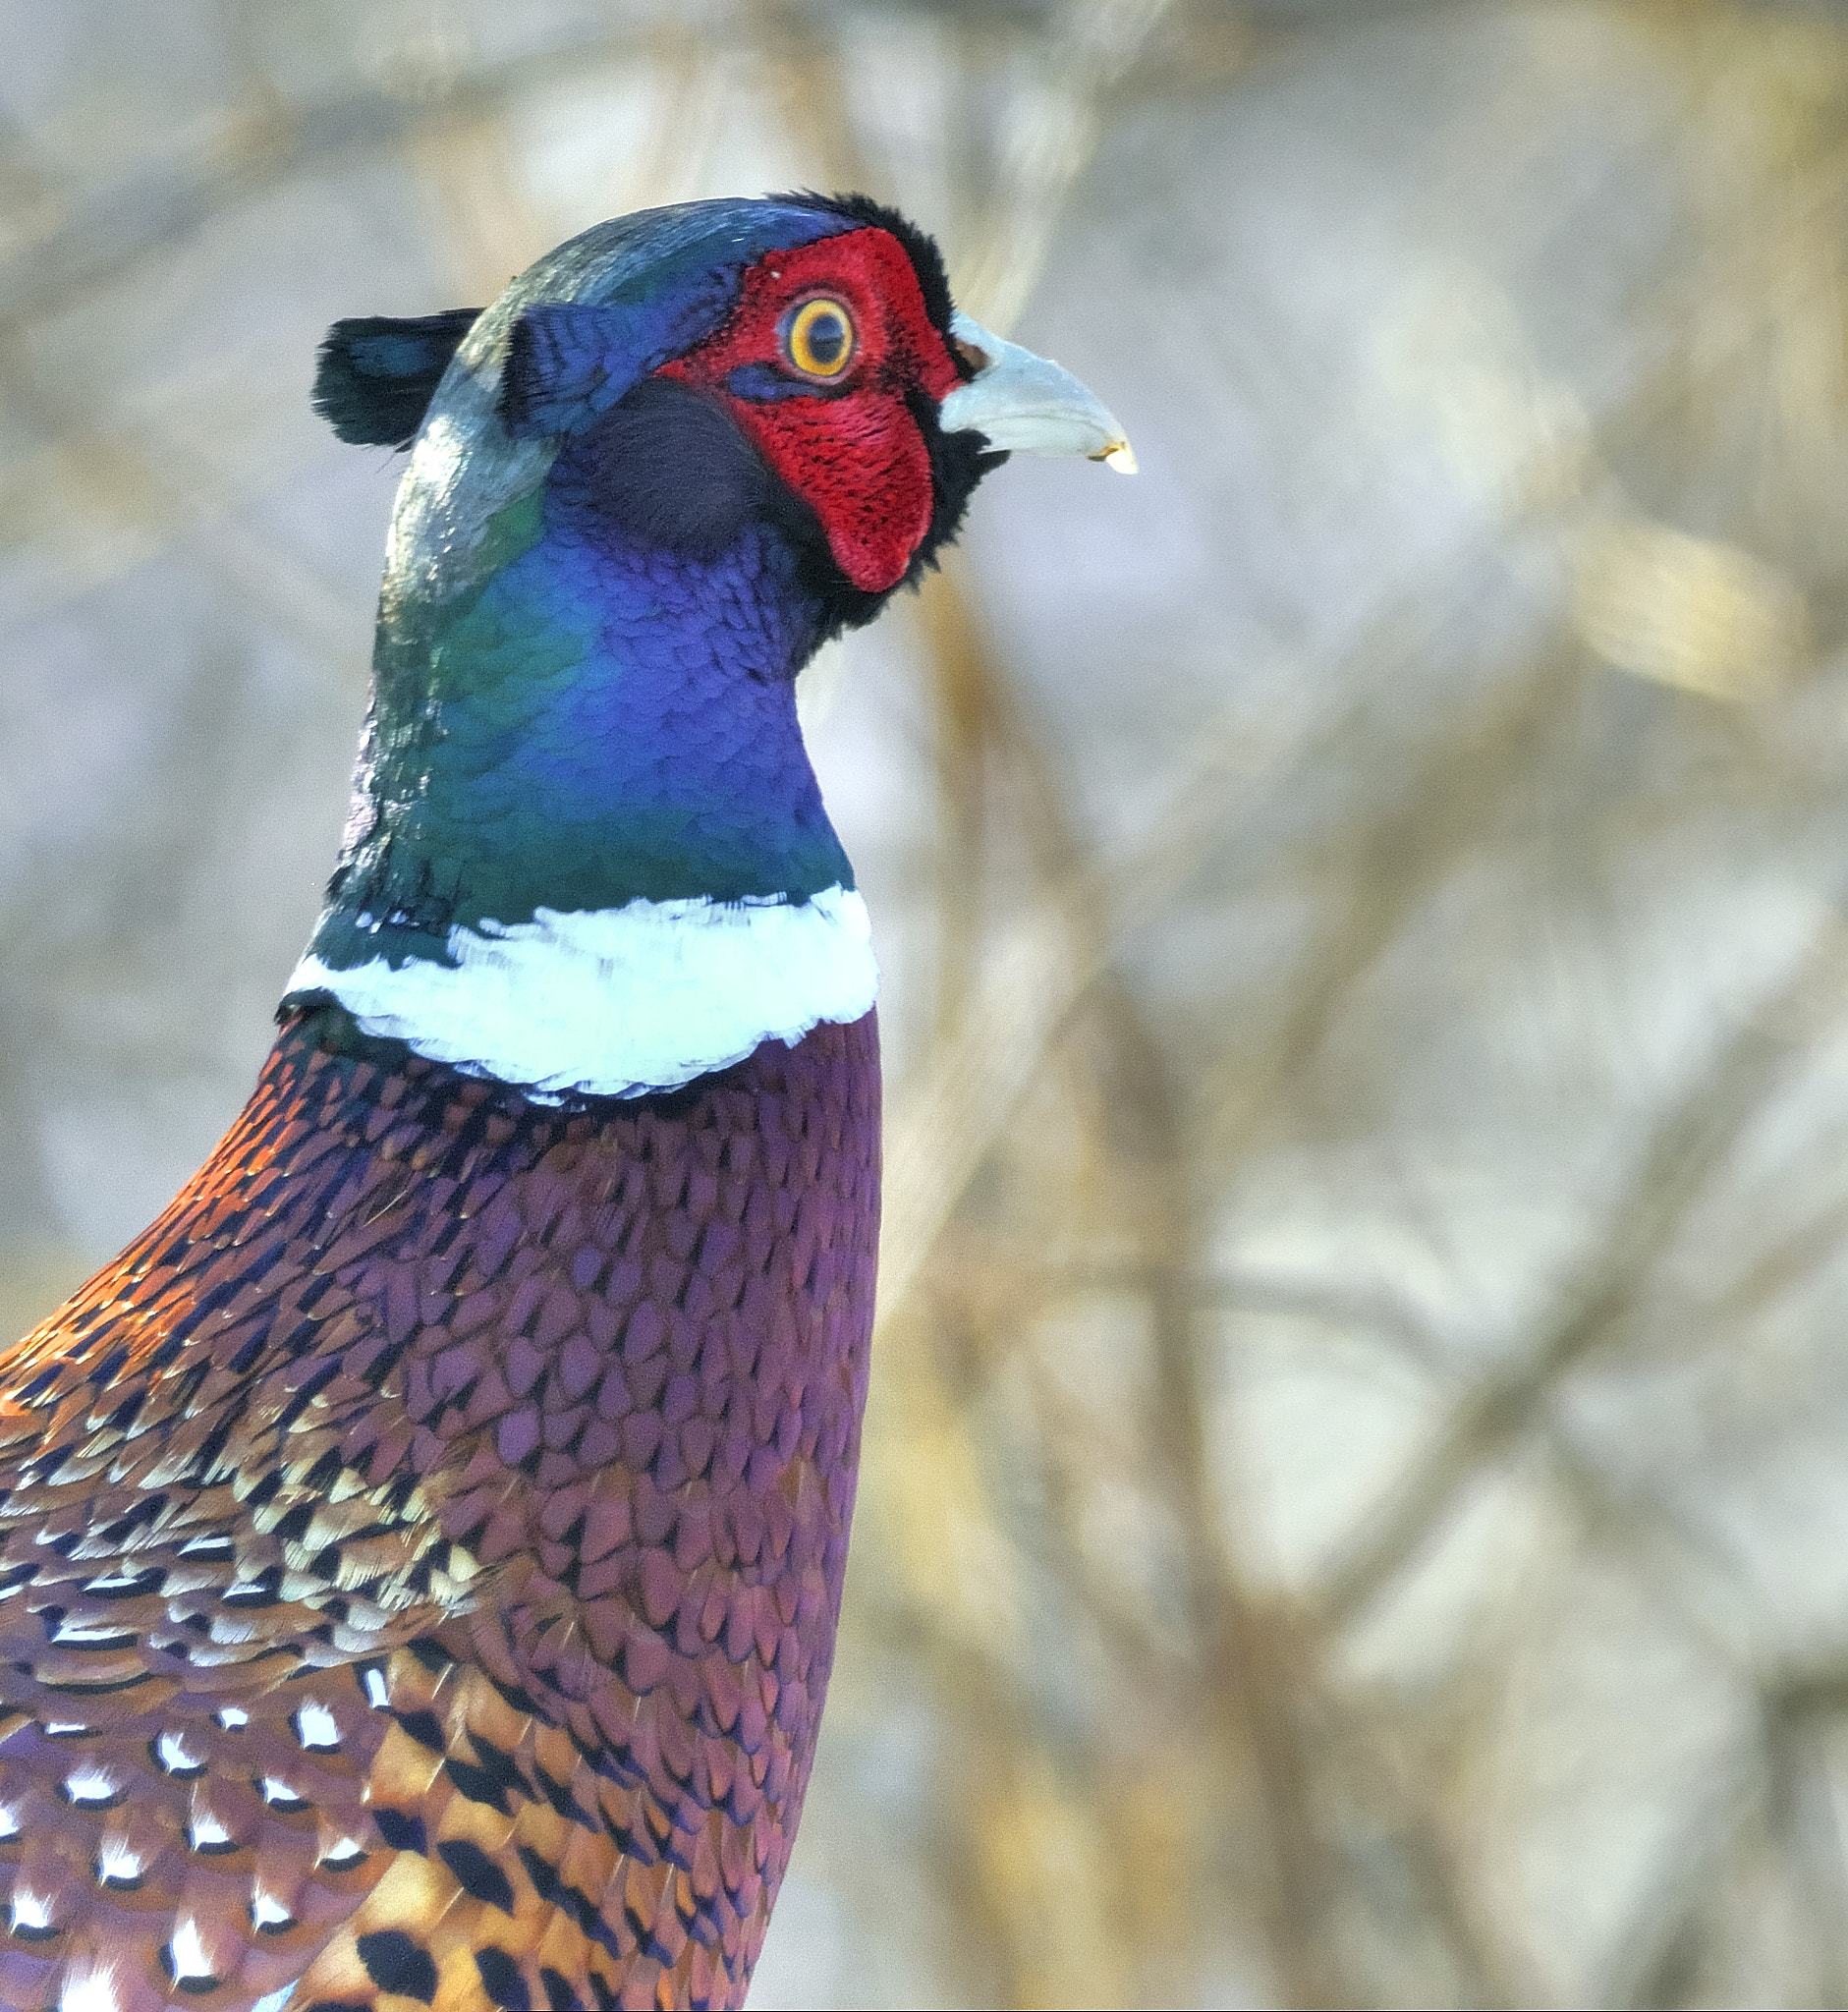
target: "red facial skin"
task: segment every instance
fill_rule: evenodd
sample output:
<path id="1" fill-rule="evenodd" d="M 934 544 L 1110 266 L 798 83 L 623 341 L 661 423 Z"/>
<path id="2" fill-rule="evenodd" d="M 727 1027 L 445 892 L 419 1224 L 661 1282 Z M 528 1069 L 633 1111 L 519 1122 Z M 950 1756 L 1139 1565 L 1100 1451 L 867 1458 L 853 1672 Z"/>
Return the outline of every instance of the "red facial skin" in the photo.
<path id="1" fill-rule="evenodd" d="M 721 401 L 775 473 L 816 512 L 836 564 L 855 587 L 882 592 L 901 581 L 932 519 L 933 497 L 928 450 L 905 398 L 914 387 L 939 403 L 962 380 L 944 336 L 929 320 L 910 257 L 888 231 L 868 227 L 766 257 L 745 272 L 737 305 L 718 334 L 658 371 L 705 391 Z M 850 309 L 857 337 L 854 354 L 839 377 L 827 380 L 806 378 L 783 356 L 782 323 L 791 307 L 818 294 L 837 299 Z M 735 396 L 725 386 L 731 372 L 746 364 L 767 365 L 812 390 L 770 401 Z"/>

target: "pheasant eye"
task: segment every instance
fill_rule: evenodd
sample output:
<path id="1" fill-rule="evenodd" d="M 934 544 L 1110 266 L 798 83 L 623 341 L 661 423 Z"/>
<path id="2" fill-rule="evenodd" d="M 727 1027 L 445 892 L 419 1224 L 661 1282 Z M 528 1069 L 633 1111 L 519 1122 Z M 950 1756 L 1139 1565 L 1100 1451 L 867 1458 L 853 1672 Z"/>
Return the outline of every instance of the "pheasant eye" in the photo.
<path id="1" fill-rule="evenodd" d="M 851 360 L 856 346 L 854 325 L 848 308 L 839 301 L 823 297 L 805 301 L 788 319 L 782 340 L 787 362 L 803 375 L 831 380 L 841 376 Z"/>

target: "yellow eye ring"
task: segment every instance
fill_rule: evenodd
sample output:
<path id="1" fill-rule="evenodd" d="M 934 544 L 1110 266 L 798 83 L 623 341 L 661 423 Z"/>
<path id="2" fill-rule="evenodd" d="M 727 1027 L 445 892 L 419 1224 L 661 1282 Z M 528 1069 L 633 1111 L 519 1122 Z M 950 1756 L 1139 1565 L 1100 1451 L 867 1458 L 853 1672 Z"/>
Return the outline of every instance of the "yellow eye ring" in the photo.
<path id="1" fill-rule="evenodd" d="M 843 303 L 825 295 L 803 302 L 788 319 L 782 340 L 786 360 L 800 374 L 827 381 L 837 380 L 845 371 L 856 351 L 857 339 L 851 312 Z"/>

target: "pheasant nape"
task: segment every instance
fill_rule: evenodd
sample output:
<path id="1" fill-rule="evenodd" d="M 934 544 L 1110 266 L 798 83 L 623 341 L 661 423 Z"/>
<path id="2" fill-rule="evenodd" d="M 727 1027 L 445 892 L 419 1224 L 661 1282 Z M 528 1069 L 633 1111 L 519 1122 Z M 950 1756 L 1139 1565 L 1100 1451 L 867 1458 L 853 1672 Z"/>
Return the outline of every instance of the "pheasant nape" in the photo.
<path id="1" fill-rule="evenodd" d="M 686 204 L 606 223 L 541 259 L 485 311 L 339 323 L 324 346 L 315 400 L 344 438 L 413 445 L 387 552 L 369 709 L 341 856 L 255 1093 L 211 1158 L 152 1226 L 0 1364 L 0 2000 L 20 2012 L 248 2012 L 741 2004 L 793 1841 L 832 1661 L 866 1393 L 878 1226 L 879 1075 L 870 928 L 796 726 L 794 676 L 823 638 L 869 619 L 954 536 L 975 484 L 1013 450 L 1127 458 L 1120 427 L 1075 379 L 957 314 L 932 242 L 863 196 Z"/>

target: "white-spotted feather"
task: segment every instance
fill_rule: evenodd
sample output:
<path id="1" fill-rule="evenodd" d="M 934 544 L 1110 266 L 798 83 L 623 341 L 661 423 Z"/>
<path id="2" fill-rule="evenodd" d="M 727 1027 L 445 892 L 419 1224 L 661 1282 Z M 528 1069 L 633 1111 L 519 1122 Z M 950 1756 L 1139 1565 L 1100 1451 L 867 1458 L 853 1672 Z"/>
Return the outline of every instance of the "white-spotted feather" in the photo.
<path id="1" fill-rule="evenodd" d="M 296 1715 L 295 1722 L 298 1740 L 304 1750 L 338 1750 L 341 1744 L 337 1722 L 331 1710 L 317 1701 L 303 1705 Z"/>
<path id="2" fill-rule="evenodd" d="M 115 1984 L 114 1966 L 107 1961 L 93 1961 L 72 1970 L 64 1982 L 58 2001 L 58 2012 L 119 2012 L 121 2001 Z"/>
<path id="3" fill-rule="evenodd" d="M 72 1803 L 78 1805 L 108 1802 L 116 1794 L 117 1784 L 113 1776 L 104 1768 L 93 1763 L 88 1763 L 72 1771 L 65 1779 L 65 1792 Z"/>
<path id="4" fill-rule="evenodd" d="M 190 1981 L 200 1981 L 211 1977 L 213 1972 L 196 1920 L 190 1915 L 179 1920 L 168 1947 L 175 1983 L 183 1984 Z"/>

